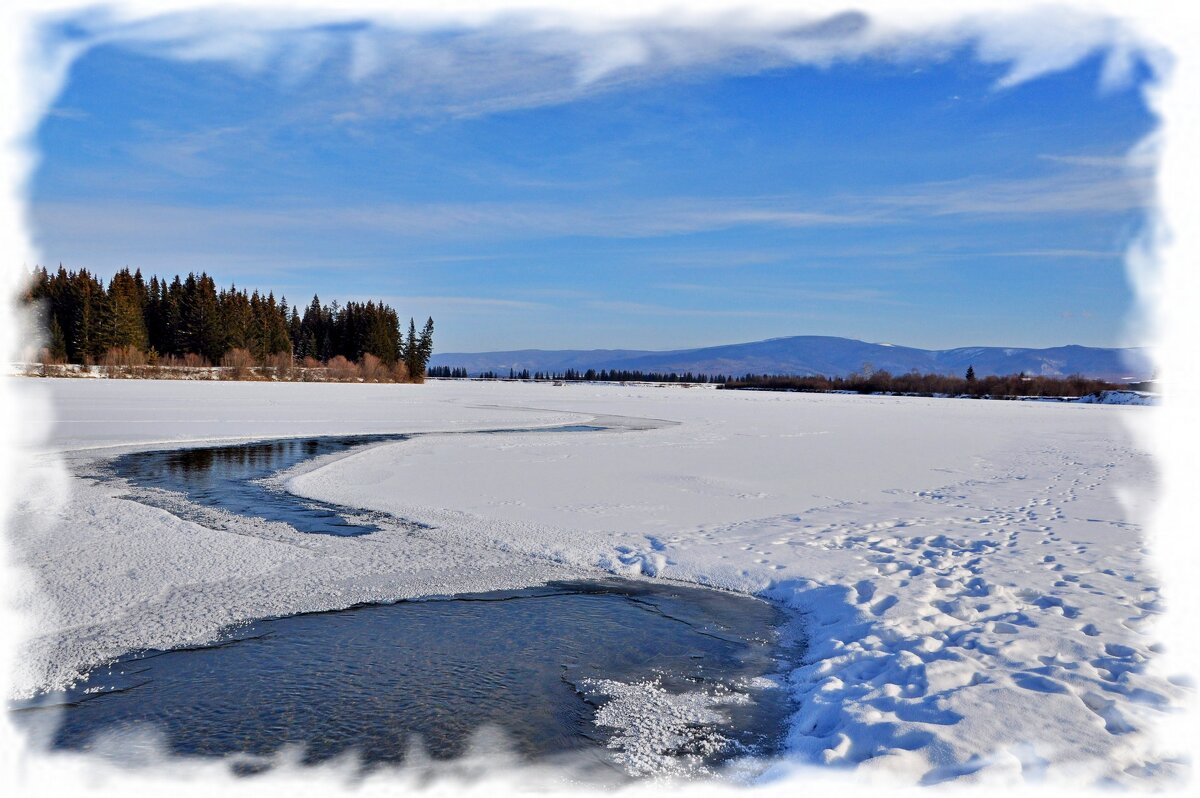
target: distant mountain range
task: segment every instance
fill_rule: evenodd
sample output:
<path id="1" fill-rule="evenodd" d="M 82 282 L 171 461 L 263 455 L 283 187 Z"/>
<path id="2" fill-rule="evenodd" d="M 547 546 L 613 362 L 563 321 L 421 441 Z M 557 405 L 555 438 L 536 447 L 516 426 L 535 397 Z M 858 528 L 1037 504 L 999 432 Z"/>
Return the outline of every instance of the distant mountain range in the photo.
<path id="1" fill-rule="evenodd" d="M 773 374 L 843 376 L 868 368 L 899 374 L 915 369 L 921 373 L 962 374 L 972 365 L 977 375 L 1025 373 L 1031 375 L 1061 376 L 1075 374 L 1113 381 L 1137 381 L 1151 378 L 1152 367 L 1147 349 L 1139 348 L 1098 348 L 1073 345 L 1040 349 L 1001 347 L 967 347 L 944 350 L 930 350 L 827 336 L 794 336 L 747 343 L 668 351 L 620 350 L 526 350 L 474 353 L 434 353 L 429 365 L 465 368 L 471 376 L 490 371 L 506 377 L 509 371 L 554 372 L 591 369 L 715 375 Z"/>

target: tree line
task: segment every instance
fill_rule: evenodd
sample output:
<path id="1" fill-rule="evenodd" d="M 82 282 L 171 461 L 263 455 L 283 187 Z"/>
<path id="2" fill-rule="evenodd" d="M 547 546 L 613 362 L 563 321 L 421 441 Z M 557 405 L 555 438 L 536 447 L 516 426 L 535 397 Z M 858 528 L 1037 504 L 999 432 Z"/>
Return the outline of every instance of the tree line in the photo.
<path id="1" fill-rule="evenodd" d="M 972 366 L 962 377 L 942 374 L 913 372 L 895 375 L 883 370 L 858 373 L 843 377 L 770 375 L 766 374 L 749 374 L 725 381 L 722 387 L 727 389 L 814 392 L 886 393 L 925 396 L 941 395 L 1001 398 L 1026 396 L 1043 397 L 1080 396 L 1128 387 L 1080 375 L 1052 376 L 1018 374 L 977 376 Z"/>
<path id="2" fill-rule="evenodd" d="M 661 373 L 626 370 L 567 369 L 561 372 L 548 372 L 510 369 L 506 379 L 531 381 L 645 382 L 713 384 L 726 389 L 807 392 L 883 393 L 925 396 L 941 395 L 987 397 L 1039 397 L 1083 396 L 1103 391 L 1147 386 L 1124 386 L 1079 375 L 1059 376 L 1032 376 L 1023 374 L 977 376 L 972 366 L 961 376 L 912 372 L 896 375 L 866 366 L 863 371 L 843 377 L 812 375 L 748 374 L 740 377 L 671 372 Z M 432 377 L 470 379 L 467 368 L 440 366 L 428 370 Z M 490 370 L 478 373 L 478 379 L 505 379 L 502 374 Z"/>
<path id="3" fill-rule="evenodd" d="M 667 373 L 645 372 L 637 370 L 603 369 L 598 370 L 591 368 L 584 370 L 569 368 L 561 372 L 547 371 L 514 370 L 510 368 L 506 379 L 529 381 L 643 382 L 692 383 L 704 384 L 724 382 L 728 378 L 723 375 L 708 375 L 689 372 L 680 373 L 672 372 Z M 466 368 L 460 367 L 438 366 L 429 369 L 428 375 L 432 377 L 459 379 L 471 378 Z M 477 377 L 481 379 L 505 379 L 502 374 L 491 370 L 479 372 Z"/>
<path id="4" fill-rule="evenodd" d="M 93 365 L 118 359 L 136 364 L 268 366 L 299 364 L 315 368 L 343 362 L 381 366 L 395 379 L 421 380 L 433 350 L 433 320 L 429 318 L 419 333 L 412 318 L 404 335 L 397 312 L 385 303 L 373 301 L 323 304 L 316 295 L 302 312 L 284 298 L 236 287 L 218 288 L 213 278 L 205 273 L 145 280 L 140 270 L 122 269 L 106 284 L 86 269 L 71 271 L 61 266 L 53 274 L 43 267 L 35 270 L 24 300 L 38 308 L 45 344 L 43 362 Z"/>

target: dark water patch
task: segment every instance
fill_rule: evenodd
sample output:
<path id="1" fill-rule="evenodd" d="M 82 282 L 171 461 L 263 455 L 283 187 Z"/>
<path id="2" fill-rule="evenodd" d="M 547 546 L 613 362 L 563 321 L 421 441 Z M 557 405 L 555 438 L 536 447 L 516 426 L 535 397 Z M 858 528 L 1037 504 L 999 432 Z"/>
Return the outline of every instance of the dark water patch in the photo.
<path id="1" fill-rule="evenodd" d="M 104 735 L 144 723 L 156 727 L 171 754 L 198 756 L 242 755 L 242 769 L 251 773 L 285 746 L 304 746 L 304 763 L 316 763 L 356 750 L 364 766 L 404 762 L 410 745 L 418 738 L 434 760 L 461 756 L 480 727 L 498 727 L 519 757 L 536 762 L 562 756 L 592 762 L 599 771 L 614 772 L 606 746 L 612 732 L 593 723 L 596 708 L 577 687 L 594 678 L 629 683 L 655 679 L 671 694 L 728 688 L 753 700 L 727 709 L 728 721 L 711 730 L 728 743 L 707 757 L 708 765 L 745 752 L 769 754 L 776 750 L 788 708 L 786 691 L 750 681 L 776 671 L 778 609 L 763 601 L 704 589 L 617 580 L 595 582 L 563 582 L 540 588 L 353 608 L 256 622 L 229 632 L 219 644 L 186 650 L 138 652 L 97 670 L 71 690 L 12 705 L 14 722 L 31 726 L 54 715 L 61 722 L 48 740 L 53 749 L 91 750 Z"/>
<path id="2" fill-rule="evenodd" d="M 421 434 L 412 433 L 336 436 L 283 439 L 241 444 L 129 453 L 111 460 L 106 469 L 109 474 L 125 479 L 134 487 L 164 490 L 181 494 L 190 502 L 201 507 L 219 509 L 241 516 L 288 524 L 299 532 L 345 536 L 363 535 L 381 530 L 364 513 L 329 503 L 297 497 L 266 481 L 272 476 L 308 460 L 382 442 L 408 440 Z M 544 428 L 521 428 L 438 434 L 485 435 L 537 432 L 592 432 L 607 429 L 596 425 L 578 424 Z M 193 521 L 204 523 L 205 515 L 172 505 L 168 509 Z M 139 496 L 138 500 L 148 504 L 155 503 L 151 497 Z"/>

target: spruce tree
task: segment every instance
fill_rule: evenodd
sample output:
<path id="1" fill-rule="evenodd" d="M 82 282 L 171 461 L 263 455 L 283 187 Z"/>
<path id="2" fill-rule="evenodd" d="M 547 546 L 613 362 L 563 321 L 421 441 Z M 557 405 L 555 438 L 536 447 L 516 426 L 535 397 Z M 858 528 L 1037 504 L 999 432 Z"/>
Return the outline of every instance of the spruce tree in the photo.
<path id="1" fill-rule="evenodd" d="M 405 363 L 411 379 L 417 380 L 424 372 L 424 364 L 421 359 L 414 319 L 410 318 L 410 324 L 403 351 Z"/>
<path id="2" fill-rule="evenodd" d="M 433 352 L 433 336 L 434 324 L 433 319 L 429 317 L 422 330 L 418 341 L 419 361 L 419 368 L 418 375 L 423 375 Z"/>
<path id="3" fill-rule="evenodd" d="M 145 303 L 143 295 L 145 288 L 144 283 L 140 285 L 140 271 L 136 279 L 127 268 L 118 272 L 110 283 L 107 296 L 108 310 L 107 314 L 106 347 L 132 347 L 145 352 L 149 344 L 144 315 Z"/>
<path id="4" fill-rule="evenodd" d="M 49 353 L 51 358 L 57 362 L 66 362 L 67 356 L 66 339 L 56 317 L 51 315 L 49 333 Z"/>

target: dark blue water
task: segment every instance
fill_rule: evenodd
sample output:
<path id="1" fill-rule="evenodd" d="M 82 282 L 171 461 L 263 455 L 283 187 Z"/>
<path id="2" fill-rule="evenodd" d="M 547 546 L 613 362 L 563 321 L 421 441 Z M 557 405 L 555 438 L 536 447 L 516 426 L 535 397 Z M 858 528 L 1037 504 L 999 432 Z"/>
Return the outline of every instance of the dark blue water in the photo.
<path id="1" fill-rule="evenodd" d="M 583 679 L 594 678 L 631 682 L 657 678 L 669 692 L 686 692 L 730 685 L 752 697 L 753 703 L 729 708 L 729 722 L 712 729 L 728 740 L 724 748 L 706 757 L 711 765 L 738 754 L 774 752 L 788 707 L 783 690 L 736 687 L 745 680 L 772 672 L 777 610 L 766 602 L 697 588 L 612 580 L 555 584 L 541 588 L 467 596 L 447 600 L 404 602 L 260 621 L 231 632 L 223 643 L 197 649 L 139 652 L 96 671 L 72 690 L 19 704 L 11 715 L 18 724 L 32 724 L 56 711 L 62 720 L 50 742 L 56 749 L 89 750 L 101 735 L 148 723 L 160 731 L 171 754 L 195 756 L 241 755 L 242 767 L 261 762 L 287 745 L 304 746 L 304 763 L 317 763 L 354 749 L 365 766 L 402 762 L 416 738 L 435 760 L 464 754 L 471 735 L 482 726 L 499 727 L 518 756 L 534 761 L 563 756 L 590 757 L 598 766 L 611 767 L 605 746 L 611 731 L 593 724 L 595 705 L 582 695 Z"/>
<path id="2" fill-rule="evenodd" d="M 243 444 L 131 453 L 115 458 L 109 465 L 110 472 L 137 487 L 162 489 L 183 494 L 192 504 L 225 510 L 246 517 L 285 522 L 300 532 L 346 536 L 357 536 L 379 531 L 379 526 L 363 520 L 360 512 L 328 503 L 298 498 L 263 480 L 307 460 L 373 443 L 408 440 L 416 434 L 379 434 L 285 439 Z M 594 425 L 567 425 L 547 428 L 514 429 L 452 434 L 489 435 L 518 432 L 591 432 L 605 429 Z M 188 519 L 203 523 L 204 517 L 197 513 Z M 188 515 L 174 505 L 171 510 Z M 141 495 L 138 500 L 154 501 Z"/>
<path id="3" fill-rule="evenodd" d="M 614 767 L 605 747 L 612 732 L 592 722 L 600 696 L 584 688 L 588 678 L 628 683 L 654 679 L 668 692 L 711 691 L 720 685 L 751 697 L 751 702 L 726 708 L 727 721 L 713 729 L 726 743 L 702 758 L 711 765 L 744 753 L 774 752 L 789 708 L 784 689 L 748 688 L 751 679 L 775 672 L 780 612 L 767 602 L 711 590 L 660 583 L 605 579 L 428 601 L 409 601 L 260 621 L 228 631 L 213 645 L 184 650 L 135 652 L 93 672 L 68 691 L 13 704 L 10 717 L 33 730 L 43 730 L 48 718 L 61 721 L 47 741 L 54 748 L 88 751 L 108 734 L 148 724 L 159 731 L 168 750 L 177 755 L 234 757 L 242 771 L 261 769 L 284 746 L 302 746 L 304 762 L 316 763 L 354 750 L 365 767 L 402 762 L 417 739 L 434 760 L 458 757 L 481 726 L 498 728 L 517 754 L 529 760 L 581 758 L 608 772 Z M 402 436 L 379 435 L 301 439 L 125 455 L 112 462 L 112 471 L 137 486 L 177 490 L 193 502 L 251 517 L 290 523 L 299 531 L 346 535 L 373 531 L 345 520 L 354 510 L 311 502 L 256 481 L 308 459 Z M 600 428 L 577 426 L 546 431 L 588 431 Z"/>

